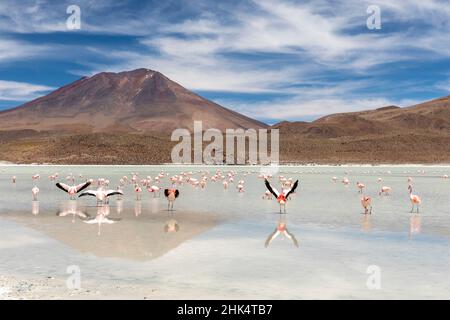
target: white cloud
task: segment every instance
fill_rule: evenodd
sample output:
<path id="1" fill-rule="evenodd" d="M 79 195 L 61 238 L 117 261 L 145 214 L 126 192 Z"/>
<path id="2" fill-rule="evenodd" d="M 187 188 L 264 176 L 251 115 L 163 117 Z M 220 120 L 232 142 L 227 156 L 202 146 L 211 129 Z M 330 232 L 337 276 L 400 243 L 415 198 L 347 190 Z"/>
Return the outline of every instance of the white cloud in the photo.
<path id="1" fill-rule="evenodd" d="M 5 62 L 14 60 L 18 60 L 26 58 L 35 57 L 42 55 L 46 52 L 47 49 L 44 46 L 31 44 L 20 41 L 10 39 L 0 38 L 0 62 Z"/>
<path id="2" fill-rule="evenodd" d="M 34 99 L 47 93 L 55 88 L 47 86 L 27 83 L 22 82 L 8 81 L 0 80 L 0 100 L 13 101 L 25 101 Z"/>
<path id="3" fill-rule="evenodd" d="M 373 109 L 391 105 L 403 107 L 413 105 L 420 101 L 404 99 L 398 101 L 382 98 L 351 98 L 347 99 L 338 97 L 328 97 L 312 99 L 304 99 L 300 97 L 295 97 L 290 99 L 277 100 L 268 102 L 247 104 L 238 102 L 234 103 L 228 102 L 232 105 L 233 109 L 250 116 L 257 114 L 260 119 L 274 120 L 287 119 L 307 119 L 318 118 L 329 114 L 347 112 L 352 112 Z"/>

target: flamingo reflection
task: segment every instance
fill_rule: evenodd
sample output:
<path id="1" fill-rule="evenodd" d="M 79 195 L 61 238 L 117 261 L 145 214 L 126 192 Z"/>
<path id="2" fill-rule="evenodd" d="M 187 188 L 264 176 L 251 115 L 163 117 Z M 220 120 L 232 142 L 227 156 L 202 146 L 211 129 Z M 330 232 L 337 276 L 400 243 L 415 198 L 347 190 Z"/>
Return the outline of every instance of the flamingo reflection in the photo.
<path id="1" fill-rule="evenodd" d="M 101 235 L 101 225 L 104 224 L 112 224 L 120 220 L 121 219 L 107 218 L 107 217 L 110 213 L 110 209 L 109 205 L 102 205 L 97 208 L 97 213 L 95 218 L 88 220 L 84 220 L 85 223 L 90 224 L 98 224 L 98 235 Z"/>
<path id="2" fill-rule="evenodd" d="M 286 218 L 286 214 L 280 214 L 280 215 L 277 226 L 273 232 L 269 235 L 265 243 L 265 247 L 267 248 L 275 238 L 276 238 L 281 234 L 282 239 L 285 237 L 291 240 L 296 247 L 300 246 L 297 240 L 293 234 L 288 231 L 287 227 Z"/>
<path id="3" fill-rule="evenodd" d="M 412 239 L 415 234 L 419 234 L 421 231 L 421 216 L 417 214 L 415 214 L 411 216 L 410 221 L 409 235 L 409 239 Z"/>
<path id="4" fill-rule="evenodd" d="M 61 217 L 72 216 L 72 223 L 76 222 L 75 221 L 75 217 L 78 217 L 82 219 L 86 219 L 90 217 L 89 216 L 88 214 L 80 210 L 78 210 L 77 206 L 77 202 L 73 200 L 66 202 L 63 206 L 63 210 L 57 213 L 57 216 Z"/>
<path id="5" fill-rule="evenodd" d="M 364 214 L 362 220 L 361 219 L 362 223 L 361 221 L 362 226 L 362 230 L 365 232 L 369 232 L 371 229 L 371 216 L 366 214 Z"/>
<path id="6" fill-rule="evenodd" d="M 39 201 L 32 201 L 32 214 L 34 215 L 38 215 L 39 213 Z"/>
<path id="7" fill-rule="evenodd" d="M 179 226 L 178 221 L 174 219 L 171 219 L 167 221 L 164 227 L 164 231 L 165 233 L 169 233 L 178 232 L 179 230 Z"/>

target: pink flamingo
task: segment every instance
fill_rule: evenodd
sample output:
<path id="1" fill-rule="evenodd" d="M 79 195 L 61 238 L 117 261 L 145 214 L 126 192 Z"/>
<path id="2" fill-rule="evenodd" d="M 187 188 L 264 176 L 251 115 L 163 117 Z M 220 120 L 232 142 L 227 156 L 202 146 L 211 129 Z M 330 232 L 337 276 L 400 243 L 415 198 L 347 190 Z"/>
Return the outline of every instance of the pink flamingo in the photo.
<path id="1" fill-rule="evenodd" d="M 417 213 L 419 213 L 419 206 L 421 203 L 421 198 L 419 196 L 412 193 L 413 191 L 411 184 L 410 186 L 409 184 L 408 188 L 410 196 L 410 200 L 412 204 L 411 214 L 413 212 L 414 208 L 415 205 L 417 209 Z"/>
<path id="2" fill-rule="evenodd" d="M 160 188 L 158 186 L 154 185 L 150 186 L 152 187 L 147 188 L 147 191 L 153 193 L 153 194 L 155 198 L 157 193 L 159 198 L 160 194 Z"/>
<path id="3" fill-rule="evenodd" d="M 363 183 L 357 182 L 357 186 L 359 190 L 359 193 L 362 193 L 364 188 L 365 188 L 365 185 Z"/>
<path id="4" fill-rule="evenodd" d="M 134 190 L 136 194 L 136 200 L 140 200 L 141 198 L 142 188 L 138 185 L 136 183 Z"/>
<path id="5" fill-rule="evenodd" d="M 381 192 L 380 190 L 379 195 L 389 195 L 392 189 L 390 189 L 392 188 L 388 186 L 384 186 L 381 188 Z"/>
<path id="6" fill-rule="evenodd" d="M 38 195 L 40 191 L 38 187 L 36 186 L 35 185 L 32 189 L 32 192 L 33 200 L 36 201 L 38 200 Z"/>
<path id="7" fill-rule="evenodd" d="M 262 197 L 262 199 L 272 200 L 270 199 L 272 199 L 272 195 L 270 191 L 267 190 Z"/>
<path id="8" fill-rule="evenodd" d="M 79 192 L 87 188 L 92 183 L 89 181 L 86 182 L 78 185 L 72 186 L 70 186 L 66 184 L 62 183 L 56 183 L 56 186 L 60 189 L 68 193 L 71 199 L 75 199 L 75 195 Z"/>
<path id="9" fill-rule="evenodd" d="M 289 189 L 283 190 L 283 192 L 281 193 L 270 185 L 269 181 L 265 178 L 265 184 L 267 188 L 275 197 L 280 206 L 280 213 L 282 213 L 282 208 L 284 208 L 284 213 L 286 213 L 286 203 L 291 193 L 293 193 L 296 189 L 298 185 L 298 180 L 294 183 L 293 187 Z"/>
<path id="10" fill-rule="evenodd" d="M 164 192 L 164 194 L 168 201 L 168 211 L 173 211 L 173 205 L 176 198 L 178 198 L 179 194 L 179 190 L 177 189 L 165 189 Z"/>
<path id="11" fill-rule="evenodd" d="M 15 184 L 16 182 L 16 176 L 13 176 L 12 179 L 12 183 Z"/>
<path id="12" fill-rule="evenodd" d="M 372 204 L 371 206 L 372 201 L 371 197 L 362 195 L 364 196 L 361 197 L 361 204 L 365 211 L 365 214 L 371 214 L 372 212 Z"/>

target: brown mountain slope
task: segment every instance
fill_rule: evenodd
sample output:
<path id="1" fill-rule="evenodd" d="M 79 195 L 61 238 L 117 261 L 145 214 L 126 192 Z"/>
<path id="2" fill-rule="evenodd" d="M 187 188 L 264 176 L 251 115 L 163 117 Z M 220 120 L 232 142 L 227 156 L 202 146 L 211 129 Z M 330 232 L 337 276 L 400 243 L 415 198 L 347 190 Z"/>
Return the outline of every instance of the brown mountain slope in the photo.
<path id="1" fill-rule="evenodd" d="M 85 132 L 170 132 L 178 127 L 192 129 L 194 119 L 203 121 L 203 129 L 217 128 L 222 130 L 226 128 L 258 128 L 267 127 L 263 123 L 249 118 L 205 99 L 184 88 L 158 72 L 146 69 L 138 69 L 133 71 L 114 73 L 100 73 L 89 78 L 85 77 L 61 88 L 45 96 L 32 101 L 11 110 L 0 112 L 0 127 L 4 130 L 10 130 L 31 129 L 40 131 L 47 130 L 57 130 Z"/>
<path id="2" fill-rule="evenodd" d="M 292 162 L 345 163 L 450 163 L 450 96 L 442 98 L 405 108 L 400 108 L 392 106 L 367 111 L 335 114 L 323 117 L 310 123 L 300 122 L 283 122 L 272 126 L 281 130 L 280 153 L 283 161 Z"/>
<path id="3" fill-rule="evenodd" d="M 335 138 L 349 136 L 347 137 L 374 135 L 389 135 L 409 132 L 424 133 L 436 135 L 450 135 L 450 95 L 442 98 L 405 108 L 401 108 L 393 106 L 385 107 L 373 110 L 357 112 L 332 114 L 321 118 L 309 123 L 301 122 L 282 122 L 273 126 L 285 132 L 294 132 L 305 137 L 314 138 Z"/>

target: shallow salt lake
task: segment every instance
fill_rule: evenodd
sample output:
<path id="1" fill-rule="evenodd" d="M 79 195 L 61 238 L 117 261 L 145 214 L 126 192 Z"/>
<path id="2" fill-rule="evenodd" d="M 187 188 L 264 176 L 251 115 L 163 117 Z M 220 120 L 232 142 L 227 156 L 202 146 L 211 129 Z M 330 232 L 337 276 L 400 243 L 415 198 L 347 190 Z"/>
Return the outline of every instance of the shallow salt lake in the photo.
<path id="1" fill-rule="evenodd" d="M 401 298 L 427 298 L 450 299 L 450 293 L 450 194 L 450 180 L 441 177 L 450 174 L 450 166 L 360 166 L 338 167 L 329 166 L 281 167 L 271 180 L 274 186 L 279 187 L 278 175 L 299 179 L 299 188 L 287 205 L 287 215 L 280 215 L 277 201 L 261 199 L 266 189 L 257 167 L 108 166 L 1 166 L 0 172 L 0 273 L 5 276 L 52 277 L 66 281 L 68 265 L 77 265 L 81 272 L 81 283 L 104 288 L 126 285 L 156 291 L 159 297 L 198 298 L 315 299 L 340 298 Z M 83 179 L 104 177 L 111 181 L 110 187 L 114 189 L 122 176 L 138 172 L 139 178 L 154 177 L 162 171 L 168 174 L 159 185 L 164 188 L 170 186 L 168 177 L 181 172 L 194 171 L 193 177 L 200 178 L 198 171 L 208 171 L 212 176 L 218 169 L 225 173 L 231 170 L 238 172 L 226 191 L 221 182 L 208 182 L 205 190 L 183 183 L 172 213 L 168 213 L 165 196 L 155 197 L 143 189 L 142 200 L 137 201 L 131 184 L 126 186 L 123 201 L 112 196 L 108 209 L 108 217 L 115 220 L 114 224 L 90 225 L 73 215 L 57 216 L 61 212 L 81 212 L 93 218 L 105 208 L 96 206 L 95 198 L 85 197 L 72 201 L 48 179 L 49 175 L 59 172 L 59 181 L 64 182 L 68 174 L 83 175 Z M 366 184 L 365 193 L 373 198 L 373 215 L 363 215 L 356 181 Z M 280 235 L 265 248 L 266 240 L 274 231 L 279 222 L 286 223 L 288 231 L 298 240 L 298 247 L 289 239 Z M 418 214 L 412 214 L 407 185 L 409 175 L 413 178 L 414 193 L 420 195 L 423 201 Z M 30 176 L 39 173 L 42 178 L 36 183 L 40 189 L 38 202 L 32 202 L 31 189 L 34 185 Z M 384 184 L 393 188 L 390 196 L 379 196 L 378 192 Z M 245 182 L 245 193 L 238 193 L 235 186 L 242 178 Z M 164 231 L 177 223 L 179 232 Z M 347 187 L 340 181 L 348 176 L 350 183 Z M 375 287 L 366 284 L 372 279 L 378 281 Z M 17 182 L 12 184 L 12 176 L 17 176 Z M 376 275 L 367 272 L 376 269 Z"/>

